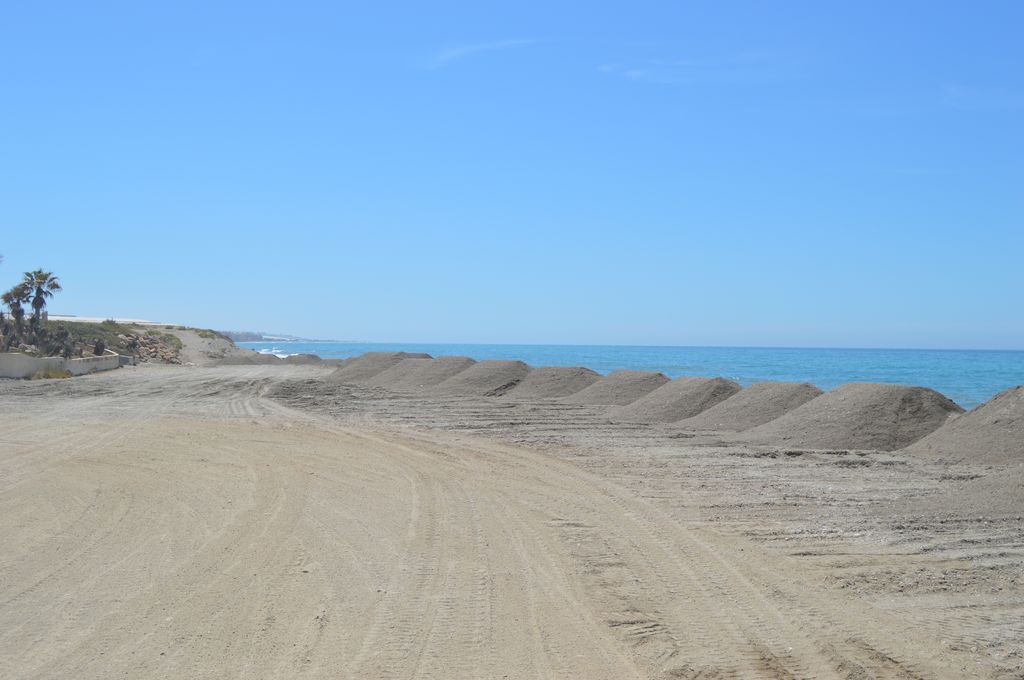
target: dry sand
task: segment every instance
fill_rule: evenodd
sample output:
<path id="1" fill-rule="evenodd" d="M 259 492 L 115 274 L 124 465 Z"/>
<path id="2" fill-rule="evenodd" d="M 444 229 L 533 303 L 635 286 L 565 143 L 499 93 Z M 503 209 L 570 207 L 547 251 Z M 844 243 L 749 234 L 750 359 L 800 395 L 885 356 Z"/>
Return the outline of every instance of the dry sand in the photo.
<path id="1" fill-rule="evenodd" d="M 599 374 L 587 368 L 579 367 L 536 367 L 506 394 L 509 398 L 527 400 L 565 397 L 576 393 L 592 384 L 601 378 Z"/>
<path id="2" fill-rule="evenodd" d="M 323 361 L 319 356 L 310 354 L 299 353 L 288 356 L 282 359 L 283 362 L 287 364 L 302 365 L 316 365 L 322 363 Z"/>
<path id="3" fill-rule="evenodd" d="M 737 432 L 749 429 L 773 420 L 822 394 L 822 390 L 807 383 L 765 381 L 753 384 L 695 416 L 680 421 L 676 424 L 687 429 L 727 432 Z"/>
<path id="4" fill-rule="evenodd" d="M 515 387 L 530 371 L 530 367 L 521 361 L 509 360 L 488 360 L 478 362 L 440 383 L 430 390 L 433 394 L 441 394 L 465 396 L 500 396 Z"/>
<path id="5" fill-rule="evenodd" d="M 1007 390 L 962 416 L 945 424 L 940 428 L 907 448 L 908 454 L 930 456 L 955 461 L 969 460 L 974 462 L 1024 465 L 1024 386 L 1019 386 Z"/>
<path id="6" fill-rule="evenodd" d="M 667 383 L 625 406 L 609 409 L 608 416 L 614 419 L 635 422 L 658 423 L 671 423 L 700 413 L 739 392 L 741 388 L 737 383 L 720 378 L 688 377 L 681 377 Z"/>
<path id="7" fill-rule="evenodd" d="M 340 383 L 359 383 L 367 380 L 406 359 L 413 358 L 431 358 L 430 354 L 422 353 L 394 352 L 368 352 L 361 355 L 348 359 L 329 376 L 328 380 Z"/>
<path id="8" fill-rule="evenodd" d="M 329 380 L 330 367 L 277 366 L 138 367 L 64 381 L 0 382 L 0 678 L 555 678 L 835 677 L 1010 678 L 1024 674 L 1024 526 L 1018 514 L 982 515 L 962 494 L 974 483 L 1020 507 L 1019 465 L 949 461 L 902 451 L 830 452 L 783 451 L 721 441 L 702 446 L 663 428 L 609 422 L 601 406 L 469 396 L 410 395 Z"/>
<path id="9" fill-rule="evenodd" d="M 442 356 L 435 359 L 417 358 L 405 359 L 367 380 L 365 384 L 400 392 L 407 391 L 415 391 L 434 386 L 463 371 L 476 363 L 473 359 L 461 356 Z"/>
<path id="10" fill-rule="evenodd" d="M 964 410 L 939 393 L 926 388 L 887 384 L 858 382 L 845 384 L 812 400 L 772 421 L 743 433 L 739 438 L 748 442 L 819 449 L 857 449 L 892 450 L 905 447 L 935 430 Z"/>
<path id="11" fill-rule="evenodd" d="M 248 351 L 244 353 L 228 355 L 211 363 L 214 365 L 227 366 L 240 365 L 277 365 L 283 362 L 280 358 L 272 354 L 265 354 Z M 211 365 L 204 362 L 196 365 Z"/>
<path id="12" fill-rule="evenodd" d="M 632 370 L 619 370 L 611 373 L 583 389 L 565 398 L 566 403 L 594 405 L 627 405 L 670 381 L 667 377 L 660 373 Z"/>

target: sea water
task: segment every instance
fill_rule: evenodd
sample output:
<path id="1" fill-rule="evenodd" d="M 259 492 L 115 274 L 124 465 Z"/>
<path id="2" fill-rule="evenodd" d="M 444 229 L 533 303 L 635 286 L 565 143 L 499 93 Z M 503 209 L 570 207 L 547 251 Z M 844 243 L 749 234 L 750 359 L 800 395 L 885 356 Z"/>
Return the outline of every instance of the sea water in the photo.
<path id="1" fill-rule="evenodd" d="M 241 342 L 240 346 L 281 356 L 302 353 L 314 354 L 326 359 L 346 358 L 370 351 L 426 352 L 432 355 L 462 355 L 478 359 L 518 359 L 534 366 L 585 366 L 603 374 L 620 368 L 662 372 L 669 377 L 688 376 L 720 376 L 732 379 L 743 385 L 766 380 L 809 382 L 825 390 L 853 381 L 874 381 L 930 387 L 944 394 L 966 408 L 972 408 L 1007 388 L 1024 383 L 1024 351 L 969 350 L 847 349 L 630 346 L 358 343 L 344 342 Z"/>

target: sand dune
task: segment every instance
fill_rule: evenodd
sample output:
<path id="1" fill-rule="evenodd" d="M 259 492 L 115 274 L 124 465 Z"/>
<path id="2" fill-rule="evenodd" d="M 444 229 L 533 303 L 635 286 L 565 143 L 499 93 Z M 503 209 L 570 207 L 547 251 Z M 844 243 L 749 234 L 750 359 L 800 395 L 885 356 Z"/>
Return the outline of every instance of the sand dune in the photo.
<path id="1" fill-rule="evenodd" d="M 435 386 L 430 392 L 439 394 L 475 396 L 500 396 L 515 387 L 532 369 L 524 362 L 512 360 L 488 360 L 478 362 Z"/>
<path id="2" fill-rule="evenodd" d="M 927 388 L 878 383 L 855 382 L 843 385 L 812 400 L 778 418 L 739 435 L 740 440 L 774 445 L 803 447 L 815 449 L 871 449 L 888 451 L 902 448 L 932 432 L 947 422 L 950 417 L 962 413 L 963 409 L 941 394 Z"/>
<path id="3" fill-rule="evenodd" d="M 527 400 L 534 399 L 563 397 L 576 393 L 602 378 L 599 374 L 587 368 L 579 367 L 539 367 L 534 369 L 518 384 L 506 394 L 510 398 Z"/>
<path id="4" fill-rule="evenodd" d="M 295 354 L 284 358 L 283 361 L 288 364 L 307 365 L 316 365 L 322 363 L 323 359 L 316 355 L 303 353 Z"/>
<path id="5" fill-rule="evenodd" d="M 213 364 L 222 366 L 241 365 L 275 365 L 281 363 L 281 359 L 273 354 L 267 354 L 255 352 L 250 352 L 242 354 L 233 354 L 217 360 Z"/>
<path id="6" fill-rule="evenodd" d="M 1005 391 L 960 417 L 948 423 L 906 448 L 907 453 L 951 460 L 968 460 L 975 462 L 1024 465 L 1024 386 L 1018 386 Z"/>
<path id="7" fill-rule="evenodd" d="M 596 405 L 626 405 L 638 399 L 669 381 L 667 377 L 660 373 L 634 370 L 619 370 L 611 373 L 583 389 L 565 398 L 565 402 L 570 403 Z"/>
<path id="8" fill-rule="evenodd" d="M 343 383 L 359 383 L 373 377 L 403 360 L 411 358 L 431 358 L 430 354 L 422 353 L 394 352 L 368 352 L 348 360 L 326 378 L 327 381 Z"/>
<path id="9" fill-rule="evenodd" d="M 400 392 L 411 392 L 434 386 L 463 371 L 476 363 L 472 358 L 461 356 L 442 356 L 435 359 L 417 358 L 405 359 L 366 380 L 365 384 Z"/>
<path id="10" fill-rule="evenodd" d="M 746 430 L 771 421 L 796 408 L 822 394 L 822 390 L 807 383 L 765 381 L 753 384 L 695 416 L 678 421 L 677 425 L 690 429 L 735 432 Z"/>
<path id="11" fill-rule="evenodd" d="M 737 383 L 721 378 L 689 377 L 681 377 L 666 383 L 642 397 L 626 405 L 610 409 L 608 414 L 611 418 L 625 421 L 655 423 L 669 423 L 693 416 L 739 392 L 741 388 Z"/>

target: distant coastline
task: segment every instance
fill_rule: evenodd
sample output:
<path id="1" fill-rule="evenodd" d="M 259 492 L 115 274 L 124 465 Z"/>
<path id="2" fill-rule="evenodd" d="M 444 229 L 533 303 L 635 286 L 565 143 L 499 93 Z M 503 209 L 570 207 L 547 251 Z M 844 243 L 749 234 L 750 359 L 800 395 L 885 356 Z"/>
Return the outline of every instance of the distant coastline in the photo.
<path id="1" fill-rule="evenodd" d="M 285 334 L 275 333 L 268 333 L 260 331 L 232 331 L 218 330 L 217 332 L 235 342 L 317 342 L 321 343 L 332 342 L 336 342 L 331 340 L 321 340 L 305 338 Z"/>

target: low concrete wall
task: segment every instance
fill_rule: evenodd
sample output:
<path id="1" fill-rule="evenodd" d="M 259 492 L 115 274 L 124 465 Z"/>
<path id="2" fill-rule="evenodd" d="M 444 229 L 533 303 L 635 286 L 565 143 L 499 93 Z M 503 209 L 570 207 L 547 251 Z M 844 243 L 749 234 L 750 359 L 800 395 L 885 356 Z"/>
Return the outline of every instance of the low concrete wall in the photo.
<path id="1" fill-rule="evenodd" d="M 120 358 L 118 354 L 107 350 L 103 356 L 77 358 L 66 360 L 60 357 L 38 358 L 19 353 L 0 353 L 0 378 L 28 378 L 41 370 L 66 370 L 73 375 L 79 375 L 118 368 L 120 364 Z"/>
<path id="2" fill-rule="evenodd" d="M 70 359 L 65 361 L 64 367 L 73 375 L 81 375 L 95 372 L 115 369 L 120 367 L 120 358 L 118 354 L 106 349 L 104 356 L 96 356 Z"/>

